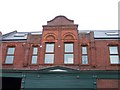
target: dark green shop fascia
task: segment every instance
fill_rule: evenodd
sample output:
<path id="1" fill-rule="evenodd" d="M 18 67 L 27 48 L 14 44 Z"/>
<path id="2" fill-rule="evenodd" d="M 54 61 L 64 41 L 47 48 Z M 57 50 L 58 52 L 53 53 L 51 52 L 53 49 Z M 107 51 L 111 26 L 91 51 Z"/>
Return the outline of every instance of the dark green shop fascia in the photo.
<path id="1" fill-rule="evenodd" d="M 42 69 L 40 70 L 13 70 L 3 69 L 2 72 L 2 77 L 13 77 L 22 78 L 21 87 L 21 88 L 25 89 L 26 88 L 92 88 L 96 89 L 96 83 L 97 85 L 96 80 L 99 79 L 120 79 L 119 74 L 120 76 L 120 71 L 116 70 L 106 70 L 108 71 L 102 70 L 89 70 L 83 71 L 66 68 L 60 67 L 51 67 L 53 68 Z M 64 70 L 62 71 L 54 71 L 59 69 L 58 68 L 60 69 L 58 70 Z"/>

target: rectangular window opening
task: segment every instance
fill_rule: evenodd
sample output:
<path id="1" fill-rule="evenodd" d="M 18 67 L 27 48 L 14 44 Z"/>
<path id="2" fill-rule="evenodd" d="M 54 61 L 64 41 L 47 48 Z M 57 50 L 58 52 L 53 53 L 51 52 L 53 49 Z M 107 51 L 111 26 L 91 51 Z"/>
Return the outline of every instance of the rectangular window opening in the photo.
<path id="1" fill-rule="evenodd" d="M 120 64 L 120 62 L 118 50 L 118 46 L 109 46 L 109 50 L 110 58 L 110 63 L 113 64 Z"/>
<path id="2" fill-rule="evenodd" d="M 45 56 L 44 63 L 47 64 L 54 64 L 54 51 L 55 43 L 46 43 Z"/>
<path id="3" fill-rule="evenodd" d="M 6 64 L 13 64 L 14 57 L 15 47 L 8 47 L 7 52 L 5 63 Z"/>
<path id="4" fill-rule="evenodd" d="M 32 60 L 31 64 L 37 64 L 38 54 L 38 47 L 33 47 Z"/>
<path id="5" fill-rule="evenodd" d="M 88 64 L 88 55 L 87 46 L 82 46 L 82 64 L 84 65 Z"/>
<path id="6" fill-rule="evenodd" d="M 74 52 L 73 45 L 75 44 L 71 43 L 64 43 L 64 64 L 74 64 Z"/>

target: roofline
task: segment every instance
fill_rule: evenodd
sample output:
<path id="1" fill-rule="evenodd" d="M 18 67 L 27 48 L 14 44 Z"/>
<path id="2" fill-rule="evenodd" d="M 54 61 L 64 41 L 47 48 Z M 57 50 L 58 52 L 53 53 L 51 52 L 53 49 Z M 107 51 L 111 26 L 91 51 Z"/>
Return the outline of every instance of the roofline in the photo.
<path id="1" fill-rule="evenodd" d="M 55 20 L 55 19 L 59 17 L 63 17 L 67 19 L 69 21 L 74 22 L 74 20 L 69 19 L 65 16 L 63 15 L 59 15 L 57 16 L 51 20 L 47 21 L 47 23 L 48 23 Z"/>
<path id="2" fill-rule="evenodd" d="M 105 37 L 98 38 L 94 37 L 94 39 L 100 39 L 104 40 L 109 39 L 115 39 L 113 40 L 118 39 L 119 41 L 120 37 L 118 38 L 114 37 L 116 38 L 103 38 Z"/>
<path id="3" fill-rule="evenodd" d="M 28 39 L 26 39 L 2 39 L 2 41 L 24 41 Z"/>
<path id="4" fill-rule="evenodd" d="M 2 35 L 3 37 L 9 34 L 16 33 L 17 33 L 17 30 L 10 32 Z"/>

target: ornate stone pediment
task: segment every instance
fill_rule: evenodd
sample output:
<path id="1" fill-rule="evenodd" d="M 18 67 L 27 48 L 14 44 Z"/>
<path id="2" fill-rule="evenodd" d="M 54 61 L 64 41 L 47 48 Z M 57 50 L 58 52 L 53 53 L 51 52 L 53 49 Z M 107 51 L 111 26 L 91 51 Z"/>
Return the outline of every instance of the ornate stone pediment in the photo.
<path id="1" fill-rule="evenodd" d="M 39 71 L 46 72 L 69 72 L 67 73 L 72 72 L 78 72 L 79 70 L 66 67 L 60 66 L 55 66 L 51 67 L 47 67 L 39 70 Z"/>
<path id="2" fill-rule="evenodd" d="M 60 15 L 61 16 L 56 16 L 55 18 L 49 21 L 47 21 L 47 25 L 74 25 L 74 21 L 67 18 L 67 17 Z"/>

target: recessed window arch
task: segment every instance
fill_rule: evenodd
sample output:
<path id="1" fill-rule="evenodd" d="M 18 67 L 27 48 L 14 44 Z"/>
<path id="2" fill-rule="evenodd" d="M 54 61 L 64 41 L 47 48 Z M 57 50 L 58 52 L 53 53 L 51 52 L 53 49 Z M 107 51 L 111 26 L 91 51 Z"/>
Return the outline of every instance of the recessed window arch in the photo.
<path id="1" fill-rule="evenodd" d="M 74 40 L 74 37 L 71 35 L 66 35 L 64 38 L 64 40 Z"/>
<path id="2" fill-rule="evenodd" d="M 76 38 L 74 34 L 70 32 L 67 32 L 69 33 L 65 33 L 63 36 L 63 39 L 66 40 L 75 40 Z"/>
<path id="3" fill-rule="evenodd" d="M 46 37 L 46 40 L 55 40 L 55 37 L 52 35 L 50 35 Z"/>
<path id="4" fill-rule="evenodd" d="M 57 36 L 53 33 L 47 33 L 44 37 L 44 39 L 46 42 L 51 40 L 52 41 L 56 40 L 57 38 Z"/>

